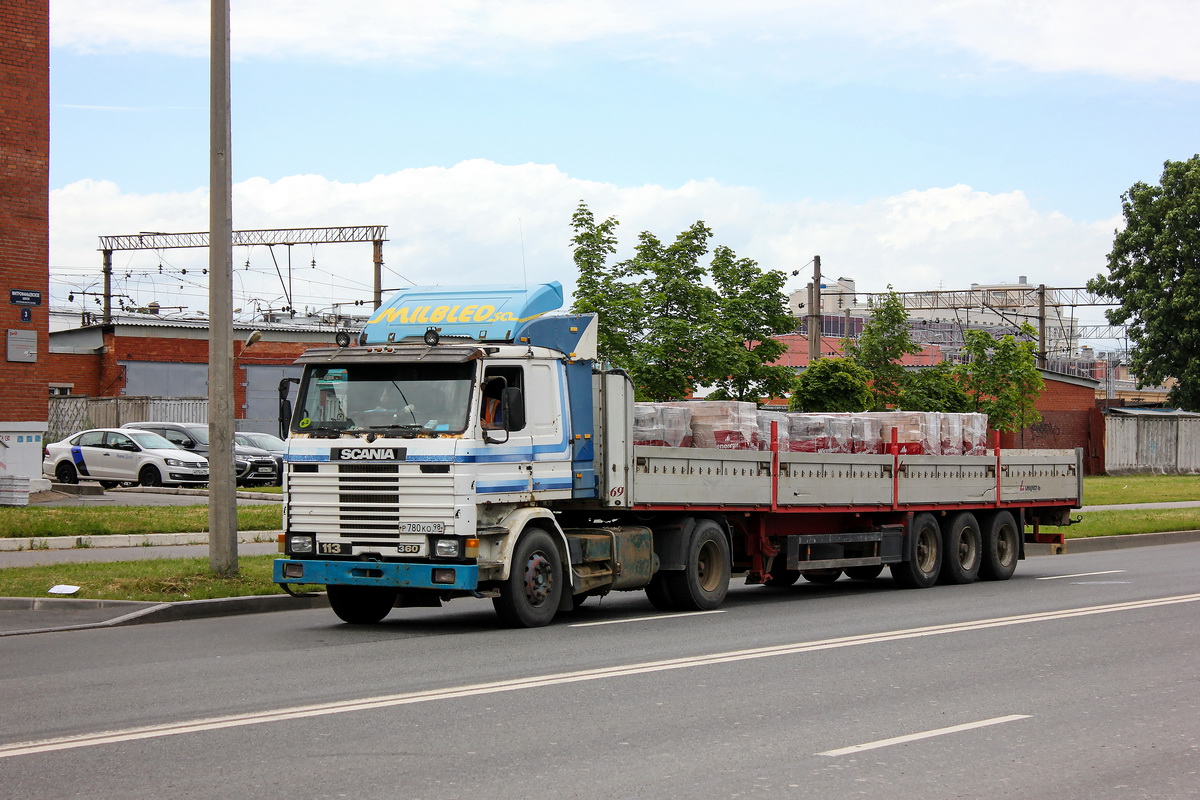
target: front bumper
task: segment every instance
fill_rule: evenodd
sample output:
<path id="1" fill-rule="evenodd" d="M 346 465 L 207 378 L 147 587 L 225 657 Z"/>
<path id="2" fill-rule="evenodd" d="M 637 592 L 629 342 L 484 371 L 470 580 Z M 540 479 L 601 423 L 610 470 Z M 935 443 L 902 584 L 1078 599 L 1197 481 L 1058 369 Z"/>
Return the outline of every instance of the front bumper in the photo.
<path id="1" fill-rule="evenodd" d="M 475 591 L 478 587 L 479 569 L 477 565 L 364 561 L 343 561 L 292 559 L 280 558 L 273 562 L 273 581 L 278 584 L 352 585 L 399 589 L 419 589 Z M 447 570 L 453 570 L 453 582 L 434 582 L 434 570 L 445 576 Z M 285 576 L 285 567 L 293 574 Z"/>

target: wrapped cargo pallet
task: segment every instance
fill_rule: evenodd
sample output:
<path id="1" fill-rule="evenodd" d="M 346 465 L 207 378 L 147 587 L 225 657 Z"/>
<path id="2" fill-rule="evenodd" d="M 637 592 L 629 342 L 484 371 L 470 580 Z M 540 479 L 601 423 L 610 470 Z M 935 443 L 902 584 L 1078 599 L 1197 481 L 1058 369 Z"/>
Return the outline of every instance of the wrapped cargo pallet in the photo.
<path id="1" fill-rule="evenodd" d="M 851 427 L 851 452 L 860 453 L 881 454 L 885 452 L 885 444 L 881 429 L 883 422 L 880 415 L 872 412 L 862 412 L 850 415 Z"/>
<path id="2" fill-rule="evenodd" d="M 634 445 L 666 446 L 666 439 L 662 423 L 659 404 L 646 402 L 636 402 L 634 406 L 633 441 Z"/>
<path id="3" fill-rule="evenodd" d="M 775 421 L 777 430 L 778 448 L 779 452 L 785 452 L 789 450 L 789 434 L 787 414 L 783 412 L 759 410 L 757 416 L 759 449 L 766 451 L 771 449 L 771 423 Z"/>
<path id="4" fill-rule="evenodd" d="M 846 415 L 793 413 L 788 415 L 789 427 L 790 451 L 795 452 L 822 453 L 834 453 L 851 452 L 851 417 Z"/>
<path id="5" fill-rule="evenodd" d="M 937 413 L 902 411 L 880 412 L 882 424 L 881 428 L 885 444 L 892 442 L 891 431 L 895 430 L 900 453 L 909 455 L 936 454 L 940 449 L 940 439 L 938 434 Z"/>
<path id="6" fill-rule="evenodd" d="M 987 434 L 988 424 L 987 414 L 977 413 L 962 414 L 963 426 L 963 453 L 970 455 L 988 455 L 988 450 Z"/>
<path id="7" fill-rule="evenodd" d="M 692 414 L 690 407 L 682 405 L 660 404 L 659 409 L 664 438 L 667 446 L 674 447 L 691 447 L 692 441 L 692 432 L 691 428 Z"/>
<path id="8" fill-rule="evenodd" d="M 699 401 L 687 404 L 691 412 L 692 446 L 699 448 L 711 448 L 735 450 L 758 450 L 757 410 L 755 403 L 734 401 Z"/>
<path id="9" fill-rule="evenodd" d="M 940 418 L 940 440 L 941 444 L 940 451 L 941 455 L 962 455 L 964 451 L 963 442 L 963 423 L 962 414 L 956 413 L 941 413 Z"/>

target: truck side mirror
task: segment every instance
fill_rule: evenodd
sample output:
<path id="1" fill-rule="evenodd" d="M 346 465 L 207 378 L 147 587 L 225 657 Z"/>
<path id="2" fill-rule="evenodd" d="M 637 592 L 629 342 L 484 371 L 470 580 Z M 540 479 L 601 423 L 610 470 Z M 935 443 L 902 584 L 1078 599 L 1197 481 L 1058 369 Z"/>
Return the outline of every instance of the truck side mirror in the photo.
<path id="1" fill-rule="evenodd" d="M 508 387 L 503 390 L 501 401 L 504 427 L 510 431 L 521 430 L 526 426 L 525 410 L 522 389 L 518 387 Z"/>

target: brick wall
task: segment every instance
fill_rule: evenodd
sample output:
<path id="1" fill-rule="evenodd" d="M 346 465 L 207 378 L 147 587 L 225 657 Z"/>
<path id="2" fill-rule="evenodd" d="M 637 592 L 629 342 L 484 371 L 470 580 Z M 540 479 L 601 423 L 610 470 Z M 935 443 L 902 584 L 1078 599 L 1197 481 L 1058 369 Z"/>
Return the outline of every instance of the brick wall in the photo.
<path id="1" fill-rule="evenodd" d="M 5 388 L 5 402 L 0 408 L 0 422 L 43 422 L 47 419 L 48 289 L 49 93 L 49 8 L 47 0 L 5 0 L 3 13 L 4 34 L 0 39 L 0 278 L 0 329 L 6 333 L 4 359 L 0 361 L 0 382 Z M 7 331 L 32 331 L 36 333 L 38 361 L 32 363 L 7 361 Z M 27 323 L 21 320 L 22 306 L 11 304 L 9 291 L 15 289 L 41 293 L 42 305 L 27 307 L 32 319 Z"/>
<path id="2" fill-rule="evenodd" d="M 1001 446 L 1005 448 L 1062 449 L 1084 448 L 1085 462 L 1089 462 L 1097 441 L 1103 442 L 1103 430 L 1096 431 L 1095 398 L 1095 388 L 1045 378 L 1045 388 L 1036 405 L 1042 416 L 1042 421 L 1014 434 L 1001 434 Z"/>

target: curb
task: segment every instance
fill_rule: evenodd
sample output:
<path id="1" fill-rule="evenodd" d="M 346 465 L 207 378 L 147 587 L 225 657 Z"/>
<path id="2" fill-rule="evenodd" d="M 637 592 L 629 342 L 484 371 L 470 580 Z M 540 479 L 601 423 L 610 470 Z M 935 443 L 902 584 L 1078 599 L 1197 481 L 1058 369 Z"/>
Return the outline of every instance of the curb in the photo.
<path id="1" fill-rule="evenodd" d="M 206 531 L 192 533 L 120 534 L 72 537 L 68 536 L 0 539 L 0 552 L 13 552 L 37 550 L 90 549 L 105 548 L 208 544 L 210 534 Z M 270 543 L 276 541 L 282 530 L 238 531 L 237 543 Z"/>
<path id="2" fill-rule="evenodd" d="M 92 623 L 0 632 L 0 637 L 113 627 L 128 625 L 187 620 L 238 615 L 329 607 L 328 598 L 323 592 L 295 597 L 283 594 L 250 596 L 157 603 L 146 602 L 57 598 L 0 598 L 0 610 L 49 610 L 115 608 L 131 608 L 128 612 L 108 620 Z"/>

